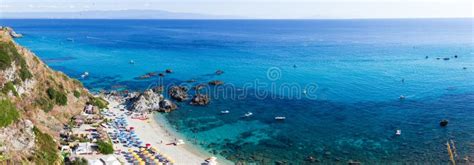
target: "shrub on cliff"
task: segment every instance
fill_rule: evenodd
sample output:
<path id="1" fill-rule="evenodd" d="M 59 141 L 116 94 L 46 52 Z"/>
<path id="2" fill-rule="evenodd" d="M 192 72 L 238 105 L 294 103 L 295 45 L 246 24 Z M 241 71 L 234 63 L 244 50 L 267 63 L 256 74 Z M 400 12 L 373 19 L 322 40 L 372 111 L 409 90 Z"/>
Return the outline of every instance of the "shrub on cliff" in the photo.
<path id="1" fill-rule="evenodd" d="M 56 144 L 51 136 L 45 133 L 42 133 L 38 128 L 34 127 L 33 130 L 35 134 L 36 138 L 36 150 L 34 158 L 34 162 L 37 164 L 56 164 L 59 158 L 58 152 L 60 151 L 57 148 L 57 144 Z"/>
<path id="2" fill-rule="evenodd" d="M 20 115 L 17 110 L 15 106 L 8 100 L 0 100 L 0 128 L 2 128 L 7 126 L 15 122 L 19 119 Z"/>
<path id="3" fill-rule="evenodd" d="M 19 54 L 15 46 L 12 42 L 0 42 L 0 70 L 3 70 L 11 66 L 11 64 L 14 60 L 20 67 L 19 72 L 20 77 L 23 81 L 27 79 L 32 78 L 32 74 L 31 73 L 28 69 L 28 67 L 25 60 L 22 55 Z"/>
<path id="4" fill-rule="evenodd" d="M 47 112 L 51 111 L 54 107 L 54 103 L 53 102 L 46 98 L 40 98 L 35 101 L 36 105 L 38 105 L 41 109 L 47 113 Z"/>
<path id="5" fill-rule="evenodd" d="M 10 92 L 14 93 L 12 94 L 18 97 L 19 95 L 16 90 L 13 83 L 12 82 L 8 82 L 8 84 L 7 82 L 1 90 L 2 93 L 7 94 Z"/>
<path id="6" fill-rule="evenodd" d="M 95 106 L 99 107 L 99 109 L 102 109 L 107 108 L 108 104 L 109 103 L 105 100 L 99 97 L 90 97 L 90 99 L 89 103 Z"/>
<path id="7" fill-rule="evenodd" d="M 12 59 L 9 52 L 10 52 L 10 47 L 7 43 L 1 42 L 0 45 L 0 70 L 3 70 L 11 66 Z"/>
<path id="8" fill-rule="evenodd" d="M 74 90 L 73 93 L 76 98 L 80 98 L 81 94 L 78 90 Z"/>
<path id="9" fill-rule="evenodd" d="M 67 97 L 65 93 L 63 92 L 58 91 L 50 87 L 50 88 L 46 89 L 48 90 L 46 91 L 50 99 L 56 101 L 54 102 L 58 105 L 64 106 L 67 105 Z"/>

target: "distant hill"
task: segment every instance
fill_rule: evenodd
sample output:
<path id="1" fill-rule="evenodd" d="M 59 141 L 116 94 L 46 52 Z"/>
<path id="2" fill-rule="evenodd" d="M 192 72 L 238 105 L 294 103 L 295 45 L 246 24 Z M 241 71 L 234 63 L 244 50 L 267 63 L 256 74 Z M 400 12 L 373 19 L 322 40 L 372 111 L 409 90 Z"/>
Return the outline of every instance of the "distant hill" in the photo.
<path id="1" fill-rule="evenodd" d="M 114 11 L 92 11 L 70 12 L 0 12 L 0 18 L 19 19 L 26 19 L 30 18 L 37 19 L 41 18 L 48 19 L 245 19 L 245 17 L 234 16 L 224 15 L 212 15 L 192 13 L 185 13 L 171 12 L 159 10 L 118 10 Z"/>

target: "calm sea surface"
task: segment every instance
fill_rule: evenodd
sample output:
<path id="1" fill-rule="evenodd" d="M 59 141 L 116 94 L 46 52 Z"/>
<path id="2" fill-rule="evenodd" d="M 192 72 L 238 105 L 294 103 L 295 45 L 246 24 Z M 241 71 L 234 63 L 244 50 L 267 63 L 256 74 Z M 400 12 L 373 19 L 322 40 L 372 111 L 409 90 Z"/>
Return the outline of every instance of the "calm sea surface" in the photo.
<path id="1" fill-rule="evenodd" d="M 371 164 L 394 162 L 418 162 L 445 163 L 449 161 L 445 143 L 452 139 L 456 146 L 459 161 L 468 156 L 474 159 L 474 19 L 442 19 L 392 20 L 164 20 L 0 20 L 0 24 L 11 26 L 25 37 L 15 40 L 32 50 L 50 66 L 80 80 L 92 91 L 129 89 L 142 90 L 160 84 L 166 85 L 179 84 L 190 87 L 213 80 L 223 80 L 226 84 L 223 89 L 210 89 L 203 92 L 213 96 L 210 105 L 202 107 L 192 106 L 187 102 L 179 103 L 180 109 L 165 115 L 172 126 L 189 140 L 196 141 L 206 151 L 222 155 L 230 160 L 271 164 L 278 160 L 299 164 L 309 163 L 305 159 L 310 156 L 324 163 L 344 163 L 351 159 Z M 174 73 L 166 75 L 162 80 L 157 77 L 141 81 L 135 78 L 150 72 L 162 72 L 168 68 L 173 69 Z M 438 125 L 443 118 L 449 120 L 449 125 L 443 128 Z M 274 121 L 275 116 L 286 116 L 286 121 Z M 247 112 L 253 112 L 253 117 L 241 118 Z M 213 74 L 218 69 L 225 71 L 221 76 Z M 89 72 L 90 76 L 86 78 L 79 77 L 83 72 Z M 399 136 L 394 135 L 397 128 L 403 133 Z M 228 109 L 229 114 L 219 114 Z M 196 82 L 187 82 L 193 78 Z M 399 99 L 402 94 L 406 99 Z"/>

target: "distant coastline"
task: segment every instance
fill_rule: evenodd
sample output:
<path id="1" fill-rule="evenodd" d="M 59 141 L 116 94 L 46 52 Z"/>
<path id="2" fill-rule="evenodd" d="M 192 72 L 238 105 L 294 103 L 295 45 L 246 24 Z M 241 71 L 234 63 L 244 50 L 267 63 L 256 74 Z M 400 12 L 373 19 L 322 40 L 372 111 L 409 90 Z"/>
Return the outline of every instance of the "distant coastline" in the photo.
<path id="1" fill-rule="evenodd" d="M 96 11 L 88 11 L 66 12 L 0 12 L 0 18 L 5 19 L 135 19 L 139 20 L 154 19 L 164 19 L 195 20 L 386 20 L 409 19 L 474 19 L 474 17 L 417 17 L 413 18 L 399 17 L 361 17 L 363 18 L 355 17 L 321 17 L 317 16 L 313 17 L 279 18 L 250 17 L 235 15 L 219 15 L 195 13 L 172 12 L 161 10 L 124 10 L 102 11 L 98 10 Z"/>

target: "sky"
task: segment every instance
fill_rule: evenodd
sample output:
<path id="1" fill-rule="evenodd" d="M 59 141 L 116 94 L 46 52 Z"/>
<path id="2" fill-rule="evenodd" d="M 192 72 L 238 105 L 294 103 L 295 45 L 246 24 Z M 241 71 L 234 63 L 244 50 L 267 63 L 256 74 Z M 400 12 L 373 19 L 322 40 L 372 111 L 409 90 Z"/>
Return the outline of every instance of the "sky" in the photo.
<path id="1" fill-rule="evenodd" d="M 204 14 L 237 16 L 250 18 L 285 19 L 328 18 L 438 18 L 461 17 L 474 17 L 474 0 L 0 0 L 0 15 L 2 11 L 4 12 L 68 12 L 98 10 L 161 10 L 173 12 L 195 13 Z"/>

